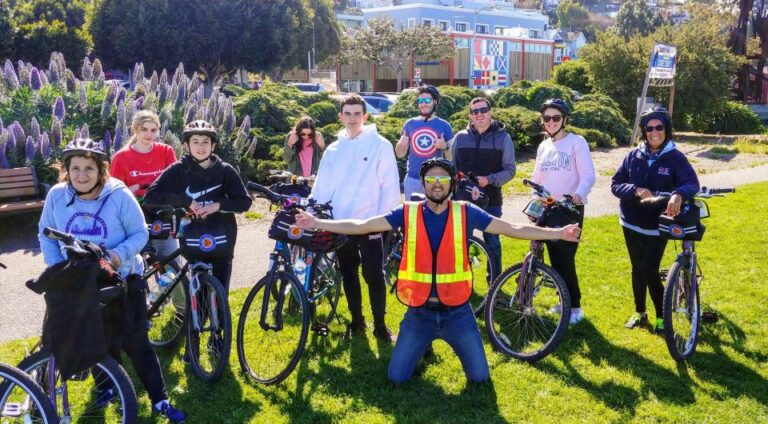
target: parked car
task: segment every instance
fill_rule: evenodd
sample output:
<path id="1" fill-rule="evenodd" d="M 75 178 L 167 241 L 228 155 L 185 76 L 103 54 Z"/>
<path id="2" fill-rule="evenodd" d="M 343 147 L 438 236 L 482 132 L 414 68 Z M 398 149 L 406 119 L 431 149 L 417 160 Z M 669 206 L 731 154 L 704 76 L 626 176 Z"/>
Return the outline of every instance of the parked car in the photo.
<path id="1" fill-rule="evenodd" d="M 109 79 L 111 80 L 105 80 L 105 84 L 112 84 L 117 81 L 118 87 L 123 88 L 127 90 L 131 90 L 131 82 L 128 80 Z"/>
<path id="2" fill-rule="evenodd" d="M 376 94 L 372 95 L 362 95 L 361 97 L 369 104 L 373 106 L 377 109 L 382 112 L 388 112 L 390 108 L 395 102 L 391 100 L 383 94 Z"/>
<path id="3" fill-rule="evenodd" d="M 316 83 L 291 83 L 287 85 L 293 86 L 306 93 L 317 93 L 325 91 L 323 85 Z"/>

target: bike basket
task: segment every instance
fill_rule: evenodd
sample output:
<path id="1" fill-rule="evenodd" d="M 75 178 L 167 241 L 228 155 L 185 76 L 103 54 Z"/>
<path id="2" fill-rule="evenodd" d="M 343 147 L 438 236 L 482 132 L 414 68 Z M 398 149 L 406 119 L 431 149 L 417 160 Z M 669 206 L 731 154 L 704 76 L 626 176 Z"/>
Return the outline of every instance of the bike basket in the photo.
<path id="1" fill-rule="evenodd" d="M 277 183 L 270 186 L 270 190 L 279 194 L 291 197 L 291 200 L 296 204 L 305 204 L 311 192 L 311 188 L 308 184 L 282 183 Z"/>
<path id="2" fill-rule="evenodd" d="M 544 201 L 541 199 L 537 198 L 531 200 L 528 204 L 523 211 L 523 213 L 531 218 L 531 219 L 536 220 L 544 213 L 546 209 Z"/>
<path id="3" fill-rule="evenodd" d="M 667 239 L 701 241 L 706 228 L 700 222 L 700 208 L 694 204 L 685 204 L 680 212 L 677 216 L 673 217 L 666 215 L 660 215 L 658 228 L 661 237 Z"/>
<path id="4" fill-rule="evenodd" d="M 335 250 L 346 242 L 346 236 L 336 234 L 325 231 L 320 231 L 304 229 L 295 226 L 295 216 L 299 210 L 295 209 L 283 209 L 277 212 L 268 233 L 269 238 L 305 248 L 314 251 L 328 251 Z M 318 217 L 325 218 L 324 214 L 317 214 Z"/>
<path id="5" fill-rule="evenodd" d="M 561 205 L 557 204 L 545 211 L 545 216 L 543 220 L 543 226 L 550 228 L 561 228 L 567 225 L 572 224 L 579 223 L 580 217 L 580 212 L 571 209 Z"/>
<path id="6" fill-rule="evenodd" d="M 470 202 L 483 209 L 488 206 L 489 199 L 488 195 L 483 190 L 480 186 L 469 178 L 463 177 L 458 180 L 456 190 L 454 197 L 455 200 L 462 200 Z"/>
<path id="7" fill-rule="evenodd" d="M 231 248 L 226 228 L 223 224 L 215 222 L 195 221 L 184 227 L 183 237 L 179 240 L 183 256 L 188 259 L 192 258 L 205 260 L 226 257 L 230 254 Z"/>
<path id="8" fill-rule="evenodd" d="M 165 239 L 169 238 L 172 228 L 172 217 L 159 217 L 152 211 L 143 210 L 147 229 L 148 230 L 150 239 Z"/>

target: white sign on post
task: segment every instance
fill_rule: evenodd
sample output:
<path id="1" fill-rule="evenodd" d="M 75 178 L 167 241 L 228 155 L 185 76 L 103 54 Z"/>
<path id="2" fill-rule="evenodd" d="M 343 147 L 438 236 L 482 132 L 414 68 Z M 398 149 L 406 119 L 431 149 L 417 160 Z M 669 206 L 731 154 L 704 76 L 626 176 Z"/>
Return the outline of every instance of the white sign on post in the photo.
<path id="1" fill-rule="evenodd" d="M 676 66 L 676 47 L 657 43 L 654 48 L 650 66 L 650 79 L 673 79 L 675 76 Z"/>
<path id="2" fill-rule="evenodd" d="M 419 67 L 415 67 L 417 68 L 414 68 L 414 79 L 419 80 L 421 79 L 421 70 Z"/>

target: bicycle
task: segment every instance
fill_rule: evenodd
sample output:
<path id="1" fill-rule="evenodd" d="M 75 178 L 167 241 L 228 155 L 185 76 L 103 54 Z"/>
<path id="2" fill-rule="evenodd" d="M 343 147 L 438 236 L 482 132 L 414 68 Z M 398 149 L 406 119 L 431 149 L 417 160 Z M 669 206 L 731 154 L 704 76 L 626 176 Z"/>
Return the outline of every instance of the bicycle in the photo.
<path id="1" fill-rule="evenodd" d="M 341 290 L 341 277 L 336 256 L 330 251 L 314 251 L 308 248 L 297 248 L 284 241 L 276 240 L 274 248 L 270 255 L 268 272 L 254 286 L 248 294 L 239 318 L 237 346 L 239 361 L 243 372 L 259 383 L 266 384 L 276 384 L 286 379 L 297 365 L 305 348 L 311 320 L 314 332 L 322 337 L 328 335 L 328 325 L 335 316 Z M 282 205 L 282 211 L 289 212 L 298 208 L 309 208 L 319 215 L 330 216 L 332 208 L 327 204 L 320 204 L 293 196 L 279 194 L 259 184 L 248 182 L 248 189 L 266 197 L 274 204 Z M 252 349 L 246 352 L 246 343 Z M 295 235 L 300 236 L 304 233 L 300 231 Z M 302 269 L 300 262 L 307 268 Z"/>
<path id="2" fill-rule="evenodd" d="M 668 219 L 663 225 L 660 221 L 660 232 L 669 234 L 669 238 L 682 241 L 682 250 L 678 253 L 669 270 L 661 270 L 662 278 L 668 281 L 664 291 L 663 311 L 664 337 L 670 354 L 678 362 L 687 360 L 694 354 L 698 340 L 698 334 L 702 317 L 700 302 L 699 285 L 703 277 L 695 250 L 695 241 L 699 241 L 703 236 L 703 226 L 697 228 L 687 225 L 681 225 L 672 218 L 662 215 Z M 708 206 L 703 199 L 734 192 L 734 188 L 716 189 L 709 189 L 702 187 L 692 200 L 683 205 L 681 215 L 686 213 L 685 208 L 695 207 L 691 212 L 698 214 L 695 227 L 699 227 L 698 220 L 709 216 Z M 670 197 L 672 193 L 656 191 L 655 196 L 662 199 Z M 691 235 L 691 230 L 699 233 Z"/>
<path id="3" fill-rule="evenodd" d="M 491 285 L 498 273 L 490 259 L 490 249 L 481 238 L 471 235 L 467 241 L 467 251 L 473 277 L 473 293 L 469 301 L 475 315 L 479 317 L 484 309 L 487 294 Z M 385 282 L 390 288 L 390 292 L 394 292 L 401 260 L 404 237 L 401 227 L 390 231 L 384 243 L 384 267 Z M 415 194 L 411 197 L 411 201 L 422 201 L 426 199 L 420 194 Z"/>
<path id="4" fill-rule="evenodd" d="M 545 264 L 543 256 L 544 241 L 531 240 L 530 249 L 521 263 L 513 265 L 505 270 L 493 284 L 488 295 L 485 310 L 486 327 L 490 338 L 496 349 L 519 360 L 534 362 L 543 358 L 553 351 L 561 341 L 568 327 L 571 312 L 570 295 L 563 278 L 551 267 Z M 533 189 L 537 197 L 530 202 L 523 212 L 538 226 L 544 227 L 547 220 L 561 208 L 573 212 L 577 211 L 570 197 L 566 195 L 564 200 L 558 201 L 542 186 L 526 179 L 522 182 Z"/>
<path id="5" fill-rule="evenodd" d="M 55 411 L 60 417 L 62 423 L 96 420 L 111 423 L 118 422 L 124 424 L 137 422 L 137 401 L 134 387 L 126 372 L 115 359 L 108 357 L 98 362 L 90 368 L 72 375 L 62 375 L 56 363 L 56 359 L 47 347 L 38 345 L 31 354 L 22 360 L 17 367 L 39 384 L 49 396 Z M 76 239 L 71 235 L 46 227 L 42 233 L 48 237 L 63 242 L 70 250 L 71 254 L 88 255 L 86 244 Z M 118 285 L 100 289 L 98 293 L 99 302 L 103 305 L 114 301 L 124 294 L 123 287 Z M 5 399 L 7 394 L 4 389 L 0 398 Z"/>
<path id="6" fill-rule="evenodd" d="M 22 423 L 26 424 L 33 423 L 54 424 L 59 422 L 58 418 L 50 399 L 39 384 L 21 370 L 8 364 L 0 363 L 0 412 L 0 423 Z M 5 265 L 0 262 L 0 268 L 7 269 Z"/>
<path id="7" fill-rule="evenodd" d="M 171 347 L 179 340 L 186 329 L 186 357 L 195 376 L 204 381 L 213 382 L 220 378 L 228 363 L 232 338 L 231 317 L 227 294 L 222 284 L 212 273 L 212 265 L 204 260 L 195 258 L 200 253 L 194 247 L 206 240 L 201 241 L 184 239 L 185 226 L 190 221 L 186 209 L 182 208 L 164 207 L 156 212 L 157 217 L 170 217 L 172 222 L 172 236 L 182 239 L 181 247 L 165 258 L 155 258 L 151 248 L 144 248 L 145 261 L 149 264 L 141 277 L 149 282 L 150 290 L 147 298 L 150 342 L 157 347 Z M 178 272 L 173 274 L 172 281 L 159 284 L 162 274 L 167 273 L 169 267 Z M 178 271 L 174 261 L 183 254 L 188 261 Z M 207 349 L 200 349 L 201 344 L 205 345 Z M 183 294 L 181 298 L 178 289 Z"/>

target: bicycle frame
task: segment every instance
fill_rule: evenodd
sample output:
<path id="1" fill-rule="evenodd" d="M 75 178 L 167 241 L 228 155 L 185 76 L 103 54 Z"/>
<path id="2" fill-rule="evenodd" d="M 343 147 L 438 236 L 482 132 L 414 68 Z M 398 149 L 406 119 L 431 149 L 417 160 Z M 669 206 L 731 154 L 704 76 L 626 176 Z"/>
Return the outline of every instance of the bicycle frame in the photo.
<path id="1" fill-rule="evenodd" d="M 534 294 L 534 288 L 531 279 L 533 275 L 531 271 L 534 267 L 533 265 L 542 258 L 544 243 L 537 240 L 532 240 L 530 243 L 530 249 L 523 260 L 522 267 L 518 281 L 518 286 L 516 294 L 519 300 L 521 311 L 531 306 L 531 302 Z"/>

